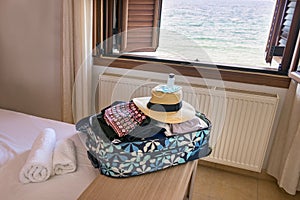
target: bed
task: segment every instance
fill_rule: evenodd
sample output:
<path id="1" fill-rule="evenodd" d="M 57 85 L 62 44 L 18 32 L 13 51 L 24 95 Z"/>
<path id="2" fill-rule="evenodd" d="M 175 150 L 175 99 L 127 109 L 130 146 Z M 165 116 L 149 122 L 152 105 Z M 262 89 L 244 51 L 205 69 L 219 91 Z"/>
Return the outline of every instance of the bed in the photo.
<path id="1" fill-rule="evenodd" d="M 80 195 L 99 174 L 99 171 L 93 168 L 86 155 L 86 150 L 77 133 L 74 125 L 38 117 L 22 113 L 1 109 L 0 110 L 0 199 L 25 199 L 23 200 L 31 199 L 65 199 L 77 199 Z M 45 182 L 23 184 L 19 182 L 19 173 L 27 158 L 34 141 L 41 131 L 46 128 L 53 128 L 56 133 L 56 139 L 59 140 L 69 138 L 74 142 L 76 148 L 77 160 L 77 169 L 75 172 L 62 175 L 53 176 Z"/>

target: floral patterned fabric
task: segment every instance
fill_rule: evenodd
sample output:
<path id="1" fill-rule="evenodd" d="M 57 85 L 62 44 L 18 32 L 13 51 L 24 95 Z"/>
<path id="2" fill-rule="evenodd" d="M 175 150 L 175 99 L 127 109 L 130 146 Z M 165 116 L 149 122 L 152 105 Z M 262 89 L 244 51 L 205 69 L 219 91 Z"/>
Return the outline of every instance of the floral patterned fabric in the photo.
<path id="1" fill-rule="evenodd" d="M 88 152 L 89 157 L 94 167 L 98 167 L 102 174 L 113 177 L 127 177 L 139 175 L 152 172 L 185 163 L 209 155 L 211 151 L 209 144 L 209 140 L 211 125 L 210 121 L 202 114 L 197 116 L 199 117 L 207 123 L 207 128 L 202 129 L 194 132 L 166 137 L 160 137 L 151 139 L 128 142 L 114 143 L 109 140 L 105 135 L 98 122 L 96 115 L 83 119 L 76 124 L 76 129 L 87 136 L 85 142 Z"/>
<path id="2" fill-rule="evenodd" d="M 104 118 L 107 124 L 112 127 L 114 131 L 118 134 L 119 137 L 121 137 L 128 134 L 143 122 L 146 118 L 146 117 L 138 108 L 132 101 L 128 102 L 120 103 L 118 104 L 110 107 L 105 110 Z"/>

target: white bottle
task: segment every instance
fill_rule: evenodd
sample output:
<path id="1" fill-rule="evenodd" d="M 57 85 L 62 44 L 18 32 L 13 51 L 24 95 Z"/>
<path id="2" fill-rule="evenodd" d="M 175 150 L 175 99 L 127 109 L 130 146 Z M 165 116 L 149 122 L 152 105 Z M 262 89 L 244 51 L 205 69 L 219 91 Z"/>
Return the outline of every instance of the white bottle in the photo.
<path id="1" fill-rule="evenodd" d="M 170 73 L 168 79 L 167 83 L 167 87 L 172 91 L 174 88 L 175 79 L 175 75 L 172 73 Z"/>

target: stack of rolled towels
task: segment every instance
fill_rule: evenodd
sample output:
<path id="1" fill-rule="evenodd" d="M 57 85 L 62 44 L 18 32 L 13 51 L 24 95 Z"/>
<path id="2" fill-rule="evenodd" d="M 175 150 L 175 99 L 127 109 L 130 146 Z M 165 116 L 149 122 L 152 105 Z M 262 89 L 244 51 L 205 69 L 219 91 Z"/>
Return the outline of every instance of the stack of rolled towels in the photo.
<path id="1" fill-rule="evenodd" d="M 64 174 L 76 171 L 76 151 L 74 143 L 71 139 L 67 139 L 61 140 L 56 142 L 56 134 L 54 129 L 50 128 L 45 128 L 38 136 L 35 140 L 33 144 L 30 152 L 25 163 L 20 172 L 19 177 L 20 182 L 24 183 L 37 182 L 41 182 L 45 181 L 51 177 L 51 176 Z"/>

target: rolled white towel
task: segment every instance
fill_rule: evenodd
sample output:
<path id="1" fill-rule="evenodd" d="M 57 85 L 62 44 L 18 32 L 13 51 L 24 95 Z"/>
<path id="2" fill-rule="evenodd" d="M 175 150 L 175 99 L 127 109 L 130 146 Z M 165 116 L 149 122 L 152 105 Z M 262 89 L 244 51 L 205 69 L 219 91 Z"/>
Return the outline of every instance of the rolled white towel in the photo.
<path id="1" fill-rule="evenodd" d="M 55 131 L 51 128 L 45 128 L 38 136 L 35 140 L 32 146 L 31 150 L 25 163 L 21 170 L 19 175 L 19 179 L 22 183 L 39 182 L 45 181 L 50 177 L 52 170 L 52 161 L 53 151 L 55 146 L 56 140 L 56 135 Z"/>
<path id="2" fill-rule="evenodd" d="M 61 140 L 56 143 L 56 146 L 54 150 L 53 159 L 53 174 L 59 175 L 68 173 L 73 172 L 75 171 L 77 166 L 76 163 L 76 151 L 74 143 L 71 139 L 64 139 L 66 140 Z"/>

